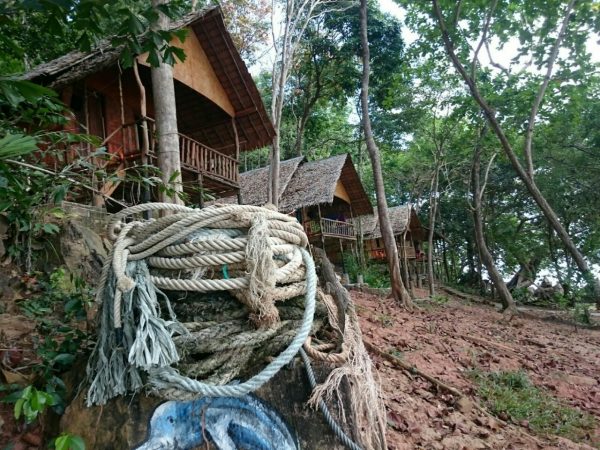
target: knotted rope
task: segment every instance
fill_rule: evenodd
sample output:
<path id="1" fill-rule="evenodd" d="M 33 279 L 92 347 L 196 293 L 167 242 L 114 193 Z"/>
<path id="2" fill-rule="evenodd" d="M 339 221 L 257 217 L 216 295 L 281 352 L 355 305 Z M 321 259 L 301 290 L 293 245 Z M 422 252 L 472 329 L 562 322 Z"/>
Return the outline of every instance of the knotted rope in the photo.
<path id="1" fill-rule="evenodd" d="M 115 242 L 109 258 L 103 269 L 96 299 L 102 302 L 101 324 L 98 340 L 88 365 L 89 390 L 87 400 L 88 405 L 105 403 L 109 398 L 140 390 L 146 372 L 148 384 L 159 390 L 185 392 L 196 396 L 242 396 L 259 388 L 296 355 L 309 336 L 313 321 L 317 280 L 313 260 L 305 249 L 307 239 L 301 226 L 294 218 L 266 208 L 243 205 L 218 205 L 199 210 L 171 204 L 151 203 L 128 208 L 114 215 L 109 225 L 109 235 Z M 277 331 L 281 319 L 275 302 L 304 295 L 304 309 L 299 327 L 288 346 L 258 374 L 239 384 L 216 385 L 192 379 L 180 374 L 172 365 L 180 361 L 178 345 L 187 342 L 193 328 L 177 321 L 169 300 L 161 289 L 172 291 L 191 291 L 199 293 L 229 291 L 250 310 L 250 319 L 259 330 L 264 329 L 263 336 Z M 168 211 L 172 214 L 153 220 L 136 220 L 132 217 L 144 211 Z M 168 313 L 166 318 L 161 317 L 159 297 L 163 297 Z M 243 343 L 230 342 L 229 348 L 244 347 Z M 209 337 L 211 328 L 202 331 Z"/>

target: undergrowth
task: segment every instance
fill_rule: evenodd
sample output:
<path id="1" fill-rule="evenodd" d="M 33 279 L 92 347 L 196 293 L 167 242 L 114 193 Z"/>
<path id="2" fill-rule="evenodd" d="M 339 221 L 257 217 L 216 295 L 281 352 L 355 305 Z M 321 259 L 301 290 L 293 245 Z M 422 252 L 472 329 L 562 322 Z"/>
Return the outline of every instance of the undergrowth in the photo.
<path id="1" fill-rule="evenodd" d="M 531 430 L 540 434 L 551 434 L 565 437 L 574 441 L 585 441 L 596 425 L 593 416 L 566 405 L 542 389 L 536 387 L 530 380 L 524 371 L 512 371 L 485 373 L 478 371 L 473 371 L 472 376 L 478 387 L 478 393 L 488 408 L 494 415 L 507 418 L 514 423 L 521 424 L 526 422 Z"/>
<path id="2" fill-rule="evenodd" d="M 351 255 L 345 255 L 344 260 L 344 269 L 349 275 L 352 281 L 356 281 L 358 274 L 363 274 L 363 281 L 372 288 L 390 288 L 390 282 L 389 271 L 386 264 L 382 263 L 367 262 L 364 268 L 361 267 L 355 256 Z"/>
<path id="3" fill-rule="evenodd" d="M 42 423 L 47 412 L 51 410 L 58 415 L 63 415 L 67 400 L 67 388 L 62 378 L 63 374 L 71 368 L 77 357 L 87 352 L 88 336 L 85 331 L 86 311 L 92 301 L 91 289 L 83 280 L 68 274 L 61 267 L 48 275 L 32 276 L 30 282 L 34 291 L 31 297 L 18 303 L 22 312 L 36 324 L 36 332 L 32 337 L 35 352 L 34 363 L 27 366 L 29 374 L 18 383 L 7 385 L 0 384 L 1 403 L 14 403 L 14 417 L 29 426 Z M 83 440 L 79 437 L 65 432 L 51 442 L 57 450 L 81 450 L 85 448 Z"/>

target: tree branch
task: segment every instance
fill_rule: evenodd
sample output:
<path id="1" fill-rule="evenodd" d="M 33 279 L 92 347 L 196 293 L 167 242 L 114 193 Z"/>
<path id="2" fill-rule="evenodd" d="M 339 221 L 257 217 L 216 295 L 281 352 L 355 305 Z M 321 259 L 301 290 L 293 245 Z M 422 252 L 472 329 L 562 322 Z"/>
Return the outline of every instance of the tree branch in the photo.
<path id="1" fill-rule="evenodd" d="M 474 81 L 475 77 L 476 66 L 478 62 L 478 55 L 485 42 L 487 45 L 487 36 L 491 22 L 492 17 L 498 2 L 498 0 L 494 0 L 487 14 L 482 33 L 481 38 L 475 50 L 471 65 L 471 77 Z"/>
<path id="2" fill-rule="evenodd" d="M 554 64 L 558 55 L 560 47 L 565 35 L 573 8 L 576 0 L 571 0 L 567 6 L 560 30 L 554 45 L 549 56 L 547 70 L 542 83 L 539 88 L 537 95 L 533 103 L 529 119 L 526 135 L 524 152 L 526 160 L 526 165 L 528 176 L 533 180 L 534 174 L 532 152 L 532 143 L 535 120 L 541 103 L 551 78 Z"/>

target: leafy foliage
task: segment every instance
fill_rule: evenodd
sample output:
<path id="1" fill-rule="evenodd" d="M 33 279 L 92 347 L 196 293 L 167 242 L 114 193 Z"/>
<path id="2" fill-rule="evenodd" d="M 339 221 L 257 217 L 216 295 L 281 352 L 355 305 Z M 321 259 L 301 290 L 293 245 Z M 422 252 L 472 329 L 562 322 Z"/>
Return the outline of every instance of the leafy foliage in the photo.
<path id="1" fill-rule="evenodd" d="M 492 413 L 498 416 L 507 416 L 513 423 L 520 423 L 526 421 L 531 429 L 538 433 L 564 436 L 578 441 L 586 439 L 595 425 L 593 417 L 576 409 L 565 405 L 543 390 L 536 387 L 532 384 L 525 372 L 518 371 L 516 372 L 474 373 L 475 380 L 478 385 L 478 393 L 486 403 Z"/>
<path id="2" fill-rule="evenodd" d="M 131 64 L 133 55 L 149 52 L 148 61 L 153 65 L 158 65 L 161 53 L 165 62 L 173 64 L 176 59 L 183 60 L 185 56 L 180 48 L 169 43 L 175 35 L 180 41 L 186 37 L 182 32 L 154 31 L 152 25 L 158 20 L 158 14 L 150 2 L 138 0 L 70 0 L 42 2 L 22 0 L 10 0 L 0 4 L 0 45 L 8 51 L 4 58 L 0 58 L 0 73 L 16 73 L 24 71 L 37 64 L 55 58 L 75 49 L 89 51 L 103 39 L 109 39 L 113 47 L 123 47 L 122 63 L 126 66 Z M 181 0 L 173 0 L 160 6 L 159 10 L 174 20 L 189 10 L 189 3 Z"/>

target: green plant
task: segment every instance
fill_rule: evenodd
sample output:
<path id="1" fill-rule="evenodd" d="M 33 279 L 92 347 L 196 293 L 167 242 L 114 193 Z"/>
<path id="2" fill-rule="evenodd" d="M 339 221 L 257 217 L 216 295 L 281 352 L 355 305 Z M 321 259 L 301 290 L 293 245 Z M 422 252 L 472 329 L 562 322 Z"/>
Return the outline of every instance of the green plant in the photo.
<path id="1" fill-rule="evenodd" d="M 12 394 L 5 398 L 5 402 L 17 402 L 22 399 L 19 409 L 23 410 L 28 421 L 34 417 L 28 412 L 35 411 L 36 405 L 49 406 L 58 414 L 62 414 L 65 404 L 66 388 L 59 375 L 71 367 L 78 354 L 86 349 L 87 335 L 78 326 L 77 322 L 86 318 L 86 305 L 92 300 L 91 289 L 79 278 L 67 274 L 61 267 L 47 276 L 40 276 L 37 282 L 38 293 L 20 304 L 24 313 L 35 320 L 40 337 L 32 336 L 39 362 L 31 367 L 35 378 L 35 385 Z M 30 406 L 24 402 L 29 400 L 31 396 L 33 400 Z M 46 397 L 49 401 L 43 402 L 42 397 Z"/>
<path id="2" fill-rule="evenodd" d="M 584 303 L 578 303 L 573 310 L 573 320 L 578 323 L 585 325 L 592 325 L 592 320 L 589 305 Z"/>
<path id="3" fill-rule="evenodd" d="M 432 301 L 441 305 L 446 304 L 449 300 L 449 298 L 447 296 L 439 294 L 436 294 L 430 297 Z"/>
<path id="4" fill-rule="evenodd" d="M 86 307 L 93 301 L 92 290 L 81 278 L 68 273 L 62 268 L 57 268 L 48 276 L 41 275 L 37 280 L 38 282 L 39 294 L 24 301 L 20 305 L 24 313 L 30 317 L 41 319 L 48 317 L 49 314 L 54 313 L 63 319 L 63 322 L 67 322 L 72 319 L 81 320 L 85 319 L 86 315 Z M 41 320 L 42 325 L 47 321 Z"/>
<path id="5" fill-rule="evenodd" d="M 393 317 L 388 314 L 379 314 L 378 319 L 381 324 L 381 326 L 385 328 L 393 326 L 394 320 L 393 322 Z"/>
<path id="6" fill-rule="evenodd" d="M 585 440 L 595 426 L 594 418 L 588 414 L 566 405 L 552 396 L 546 391 L 535 386 L 524 371 L 513 371 L 486 373 L 472 370 L 471 375 L 478 387 L 478 393 L 493 414 L 499 416 L 506 416 L 512 421 L 516 423 L 527 421 L 531 429 L 538 433 L 559 435 L 576 440 Z"/>
<path id="7" fill-rule="evenodd" d="M 14 408 L 14 417 L 18 420 L 23 416 L 28 424 L 37 419 L 39 415 L 43 414 L 48 407 L 54 405 L 55 399 L 52 395 L 46 392 L 38 390 L 34 387 L 30 385 L 21 391 L 18 399 L 16 400 Z"/>
<path id="8" fill-rule="evenodd" d="M 68 433 L 63 433 L 54 439 L 53 444 L 55 450 L 85 450 L 86 446 L 84 440 L 79 436 Z"/>

